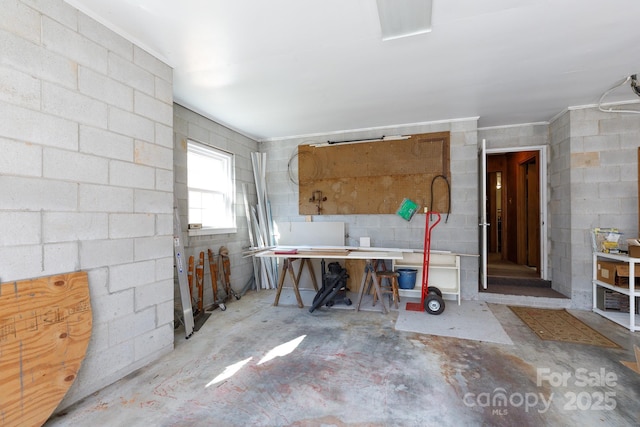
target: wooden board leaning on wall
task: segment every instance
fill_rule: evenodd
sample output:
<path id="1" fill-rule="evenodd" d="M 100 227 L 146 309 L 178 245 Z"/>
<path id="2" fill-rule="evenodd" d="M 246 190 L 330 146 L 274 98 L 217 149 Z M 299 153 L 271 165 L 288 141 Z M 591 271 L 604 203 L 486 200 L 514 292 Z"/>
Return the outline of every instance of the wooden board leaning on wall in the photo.
<path id="1" fill-rule="evenodd" d="M 405 197 L 420 205 L 420 211 L 431 202 L 431 185 L 433 180 L 433 211 L 445 213 L 449 210 L 449 190 L 447 184 L 450 180 L 450 132 L 411 135 L 409 139 L 380 141 L 317 147 L 310 145 L 299 145 L 298 150 L 299 210 L 300 215 L 337 214 L 395 214 Z M 444 175 L 448 180 L 434 178 Z"/>
<path id="2" fill-rule="evenodd" d="M 0 283 L 0 403 L 1 425 L 11 426 L 16 425 L 40 426 L 49 418 L 75 380 L 86 353 L 92 330 L 92 315 L 87 272 L 81 271 L 13 282 Z"/>

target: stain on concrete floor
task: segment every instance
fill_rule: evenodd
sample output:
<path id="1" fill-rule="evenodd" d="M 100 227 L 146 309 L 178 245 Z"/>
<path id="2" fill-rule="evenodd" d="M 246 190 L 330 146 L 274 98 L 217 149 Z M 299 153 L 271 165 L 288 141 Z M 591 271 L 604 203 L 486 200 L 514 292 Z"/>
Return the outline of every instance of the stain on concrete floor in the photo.
<path id="1" fill-rule="evenodd" d="M 393 326 L 398 313 L 360 312 L 322 308 L 309 314 L 307 309 L 286 306 L 272 307 L 273 291 L 246 294 L 240 301 L 230 304 L 225 312 L 215 311 L 199 332 L 187 341 L 177 330 L 175 351 L 167 356 L 87 398 L 50 419 L 46 426 L 109 425 L 114 426 L 444 426 L 635 425 L 640 423 L 640 376 L 621 364 L 619 360 L 633 360 L 633 344 L 640 345 L 640 337 L 589 312 L 578 313 L 590 325 L 619 343 L 623 349 L 610 349 L 540 340 L 504 306 L 491 304 L 492 310 L 513 342 L 513 346 L 396 331 Z M 218 375 L 236 369 L 234 374 L 213 384 Z M 279 354 L 270 360 L 261 362 L 270 352 Z M 286 343 L 296 343 L 295 348 L 286 348 Z"/>

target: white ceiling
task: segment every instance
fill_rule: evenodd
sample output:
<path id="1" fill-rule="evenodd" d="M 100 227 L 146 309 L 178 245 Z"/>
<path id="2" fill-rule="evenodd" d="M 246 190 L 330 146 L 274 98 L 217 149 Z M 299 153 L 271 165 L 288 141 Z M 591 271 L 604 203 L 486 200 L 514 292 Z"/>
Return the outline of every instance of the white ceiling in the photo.
<path id="1" fill-rule="evenodd" d="M 432 12 L 432 33 L 382 42 L 375 0 L 66 0 L 70 3 L 174 67 L 174 101 L 233 129 L 260 140 L 471 117 L 479 117 L 479 126 L 484 127 L 547 121 L 570 106 L 596 104 L 604 92 L 631 74 L 640 74 L 640 0 L 435 0 Z M 604 102 L 640 100 L 627 85 L 612 92 Z"/>

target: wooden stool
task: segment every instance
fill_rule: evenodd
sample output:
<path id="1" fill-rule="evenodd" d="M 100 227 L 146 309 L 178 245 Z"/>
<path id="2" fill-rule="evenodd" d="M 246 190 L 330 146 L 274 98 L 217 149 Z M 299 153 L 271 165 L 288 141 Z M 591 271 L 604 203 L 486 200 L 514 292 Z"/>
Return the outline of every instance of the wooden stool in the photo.
<path id="1" fill-rule="evenodd" d="M 398 304 L 400 300 L 398 283 L 397 278 L 399 277 L 399 273 L 392 271 L 381 271 L 376 273 L 379 280 L 382 294 L 391 294 L 393 299 L 395 308 L 398 309 Z M 373 306 L 375 306 L 377 299 L 377 294 L 378 293 L 374 292 L 373 299 Z M 383 279 L 388 279 L 388 284 L 383 284 Z"/>

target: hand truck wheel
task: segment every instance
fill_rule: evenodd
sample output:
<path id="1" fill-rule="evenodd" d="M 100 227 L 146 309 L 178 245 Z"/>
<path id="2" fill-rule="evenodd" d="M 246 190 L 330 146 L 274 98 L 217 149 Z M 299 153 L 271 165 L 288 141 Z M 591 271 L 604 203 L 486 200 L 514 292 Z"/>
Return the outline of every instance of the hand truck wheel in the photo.
<path id="1" fill-rule="evenodd" d="M 425 312 L 426 310 L 429 314 L 438 315 L 445 311 L 445 305 L 444 301 L 441 297 L 434 293 L 430 293 L 427 297 L 424 304 Z"/>
<path id="2" fill-rule="evenodd" d="M 429 294 L 434 293 L 439 296 L 442 297 L 442 293 L 439 289 L 439 288 L 432 286 L 428 286 L 428 292 Z"/>

